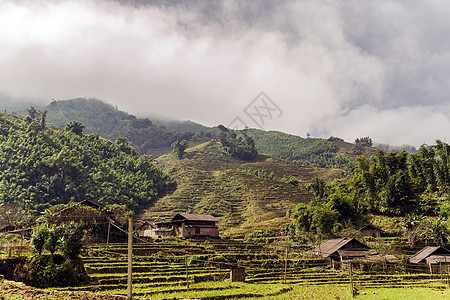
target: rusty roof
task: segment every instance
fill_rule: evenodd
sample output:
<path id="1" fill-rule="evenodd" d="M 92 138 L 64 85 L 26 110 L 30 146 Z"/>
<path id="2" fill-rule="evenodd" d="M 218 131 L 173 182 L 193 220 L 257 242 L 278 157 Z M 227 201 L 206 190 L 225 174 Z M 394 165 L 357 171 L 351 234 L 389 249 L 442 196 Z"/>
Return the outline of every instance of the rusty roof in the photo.
<path id="1" fill-rule="evenodd" d="M 189 220 L 192 221 L 207 221 L 218 222 L 219 220 L 213 216 L 208 214 L 196 214 L 178 213 L 172 220 L 172 222 L 177 221 Z"/>

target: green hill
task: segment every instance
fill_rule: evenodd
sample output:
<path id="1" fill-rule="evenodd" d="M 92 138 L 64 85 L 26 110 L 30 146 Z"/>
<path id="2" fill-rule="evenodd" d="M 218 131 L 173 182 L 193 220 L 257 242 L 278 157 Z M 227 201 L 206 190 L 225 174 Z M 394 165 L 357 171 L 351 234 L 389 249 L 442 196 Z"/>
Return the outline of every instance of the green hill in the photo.
<path id="1" fill-rule="evenodd" d="M 331 138 L 327 140 L 318 138 L 306 138 L 277 131 L 265 131 L 257 129 L 248 129 L 247 133 L 255 142 L 255 146 L 259 152 L 291 161 L 302 165 L 326 168 L 342 168 L 350 170 L 355 167 L 354 161 L 357 155 L 354 153 L 353 144 L 344 142 L 343 140 L 336 138 Z M 368 147 L 363 147 L 360 154 L 373 155 L 376 153 L 376 149 Z"/>
<path id="2" fill-rule="evenodd" d="M 193 128 L 199 129 L 201 125 L 195 126 L 190 123 L 186 123 L 186 130 L 182 130 L 183 126 L 175 122 L 169 124 L 178 124 L 177 131 L 168 128 L 162 123 L 155 125 L 149 118 L 138 118 L 133 115 L 127 113 L 119 110 L 111 105 L 95 99 L 89 99 L 80 98 L 76 99 L 59 101 L 53 101 L 44 109 L 48 111 L 47 118 L 47 122 L 60 128 L 64 128 L 65 124 L 73 120 L 79 121 L 85 125 L 85 132 L 90 133 L 97 133 L 101 136 L 108 139 L 113 140 L 120 136 L 126 137 L 136 150 L 141 154 L 151 154 L 158 157 L 160 154 L 170 152 L 170 145 L 177 140 L 185 140 L 190 141 L 192 145 L 200 142 L 209 140 L 213 135 L 212 131 L 207 132 L 199 131 L 195 133 L 188 131 Z"/>
<path id="3" fill-rule="evenodd" d="M 134 150 L 125 142 L 114 143 L 104 139 L 95 134 L 81 135 L 71 132 L 44 127 L 35 120 L 10 115 L 0 114 L 0 205 L 21 206 L 29 210 L 41 212 L 53 205 L 88 199 L 104 205 L 111 204 L 125 204 L 131 209 L 136 209 L 141 206 L 150 204 L 159 195 L 169 189 L 171 182 L 166 174 L 156 167 L 150 157 L 133 155 Z"/>
<path id="4" fill-rule="evenodd" d="M 303 166 L 277 158 L 259 154 L 256 160 L 248 162 L 236 159 L 224 154 L 219 143 L 211 141 L 186 150 L 184 158 L 178 159 L 173 155 L 168 155 L 158 158 L 158 164 L 177 181 L 177 188 L 174 192 L 161 198 L 150 207 L 139 214 L 139 219 L 156 218 L 167 219 L 179 212 L 202 213 L 213 214 L 220 219 L 220 227 L 228 234 L 241 234 L 257 228 L 263 228 L 267 225 L 278 226 L 287 222 L 286 215 L 288 210 L 293 208 L 299 203 L 306 203 L 314 196 L 306 190 L 306 186 L 316 177 L 323 178 L 328 181 L 346 176 L 346 171 L 335 169 L 322 169 Z"/>

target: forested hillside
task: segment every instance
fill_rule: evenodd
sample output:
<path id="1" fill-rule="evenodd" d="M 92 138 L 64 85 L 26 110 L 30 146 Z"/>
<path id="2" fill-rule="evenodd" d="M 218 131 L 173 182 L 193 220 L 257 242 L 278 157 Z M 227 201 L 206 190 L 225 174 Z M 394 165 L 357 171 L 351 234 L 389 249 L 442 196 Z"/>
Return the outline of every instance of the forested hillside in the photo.
<path id="1" fill-rule="evenodd" d="M 85 132 L 90 133 L 94 132 L 107 139 L 114 140 L 120 136 L 126 137 L 129 141 L 137 150 L 141 154 L 155 154 L 152 150 L 159 148 L 169 148 L 174 141 L 179 140 L 185 140 L 195 142 L 199 142 L 208 140 L 215 134 L 210 131 L 208 132 L 198 131 L 195 133 L 188 131 L 193 128 L 192 124 L 187 125 L 188 130 L 182 131 L 183 126 L 179 125 L 176 131 L 168 128 L 160 122 L 160 125 L 156 125 L 148 118 L 141 119 L 125 112 L 119 110 L 111 105 L 95 99 L 89 99 L 79 98 L 75 99 L 62 101 L 53 101 L 44 109 L 48 111 L 47 118 L 47 122 L 61 128 L 67 123 L 73 120 L 79 121 L 85 125 Z M 199 129 L 198 125 L 193 127 Z"/>
<path id="2" fill-rule="evenodd" d="M 438 140 L 434 146 L 422 146 L 417 154 L 409 154 L 404 151 L 386 153 L 380 150 L 374 157 L 359 156 L 357 160 L 357 167 L 353 175 L 346 180 L 326 184 L 322 179 L 316 179 L 309 188 L 315 193 L 315 199 L 308 204 L 299 204 L 291 214 L 295 221 L 295 231 L 326 235 L 332 235 L 346 228 L 357 227 L 367 222 L 366 215 L 400 216 L 410 218 L 410 224 L 405 221 L 404 225 L 407 230 L 412 230 L 419 225 L 425 216 L 433 217 L 434 221 L 424 225 L 424 230 L 432 235 L 437 235 L 449 237 L 450 228 L 447 221 L 450 216 L 450 146 Z"/>
<path id="3" fill-rule="evenodd" d="M 134 149 L 129 146 L 124 139 L 118 139 L 116 143 L 103 139 L 96 134 L 84 135 L 69 131 L 55 130 L 45 126 L 45 115 L 40 117 L 39 121 L 29 118 L 20 118 L 16 116 L 0 114 L 0 206 L 24 207 L 28 211 L 41 212 L 52 205 L 88 199 L 104 205 L 109 204 L 125 204 L 132 210 L 151 203 L 160 195 L 168 190 L 172 184 L 167 175 L 154 165 L 150 157 L 135 155 Z"/>
<path id="4" fill-rule="evenodd" d="M 282 158 L 303 165 L 327 168 L 341 168 L 351 170 L 355 167 L 354 159 L 356 156 L 353 149 L 353 145 L 336 138 L 331 138 L 328 140 L 316 138 L 303 138 L 299 136 L 292 135 L 277 131 L 266 131 L 255 129 L 248 129 L 247 134 L 254 140 L 257 150 L 261 153 Z M 376 152 L 373 149 L 363 146 L 360 154 L 368 154 Z"/>
<path id="5" fill-rule="evenodd" d="M 246 155 L 240 156 L 235 154 L 241 151 L 228 151 L 232 140 L 239 137 L 231 138 L 231 132 L 225 132 L 221 140 L 227 140 L 226 144 L 212 141 L 187 149 L 180 160 L 176 155 L 166 155 L 158 158 L 158 164 L 176 180 L 177 188 L 174 192 L 161 198 L 140 215 L 141 219 L 153 219 L 159 217 L 166 220 L 172 217 L 175 213 L 184 212 L 213 214 L 221 220 L 219 227 L 225 231 L 236 234 L 247 233 L 260 228 L 282 226 L 287 225 L 286 213 L 289 209 L 293 209 L 298 203 L 308 203 L 314 196 L 306 188 L 316 176 L 328 182 L 346 175 L 346 171 L 334 169 L 322 169 L 303 166 L 277 158 L 263 155 L 250 156 Z M 246 149 L 248 145 L 242 142 L 238 145 Z"/>

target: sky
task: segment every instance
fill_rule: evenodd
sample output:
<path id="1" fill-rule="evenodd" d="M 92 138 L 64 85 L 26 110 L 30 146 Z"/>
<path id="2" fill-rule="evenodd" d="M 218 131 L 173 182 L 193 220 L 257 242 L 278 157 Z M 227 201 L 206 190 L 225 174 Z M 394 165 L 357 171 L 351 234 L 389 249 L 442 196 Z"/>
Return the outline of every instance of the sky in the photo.
<path id="1" fill-rule="evenodd" d="M 175 1 L 75 0 L 0 0 L 0 96 L 14 100 L 48 104 L 52 99 L 61 100 L 83 97 L 100 99 L 139 117 L 157 116 L 195 121 L 208 126 L 250 127 L 282 131 L 296 135 L 327 138 L 334 135 L 352 143 L 356 138 L 370 136 L 374 142 L 396 145 L 407 144 L 417 146 L 434 143 L 436 139 L 450 142 L 450 0 L 383 0 L 371 1 L 349 0 L 282 1 L 262 0 L 258 1 L 206 0 Z"/>

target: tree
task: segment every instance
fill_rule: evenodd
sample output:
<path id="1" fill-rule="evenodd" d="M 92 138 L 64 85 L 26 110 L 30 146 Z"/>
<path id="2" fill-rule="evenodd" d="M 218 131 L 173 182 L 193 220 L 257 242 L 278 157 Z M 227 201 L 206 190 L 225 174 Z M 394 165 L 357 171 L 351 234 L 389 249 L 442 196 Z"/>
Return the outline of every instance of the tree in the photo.
<path id="1" fill-rule="evenodd" d="M 40 124 L 41 122 L 40 126 L 41 124 L 41 129 L 45 129 L 46 123 L 46 121 L 47 111 L 43 111 L 41 117 Z"/>
<path id="2" fill-rule="evenodd" d="M 72 132 L 78 135 L 81 135 L 83 130 L 86 127 L 80 122 L 76 121 L 72 121 L 70 122 L 65 124 L 65 130 L 71 132 Z"/>
<path id="3" fill-rule="evenodd" d="M 181 159 L 184 153 L 188 146 L 188 142 L 186 140 L 182 140 L 181 142 L 178 140 L 171 145 L 172 151 L 172 153 L 178 157 L 178 159 Z"/>
<path id="4" fill-rule="evenodd" d="M 369 137 L 361 137 L 363 138 L 359 138 L 355 139 L 355 145 L 358 145 L 356 144 L 366 147 L 372 147 L 373 143 L 372 144 L 372 139 Z"/>
<path id="5" fill-rule="evenodd" d="M 38 115 L 39 115 L 38 110 L 34 109 L 36 108 L 32 106 L 29 106 L 31 107 L 26 109 L 31 119 L 37 119 Z"/>

